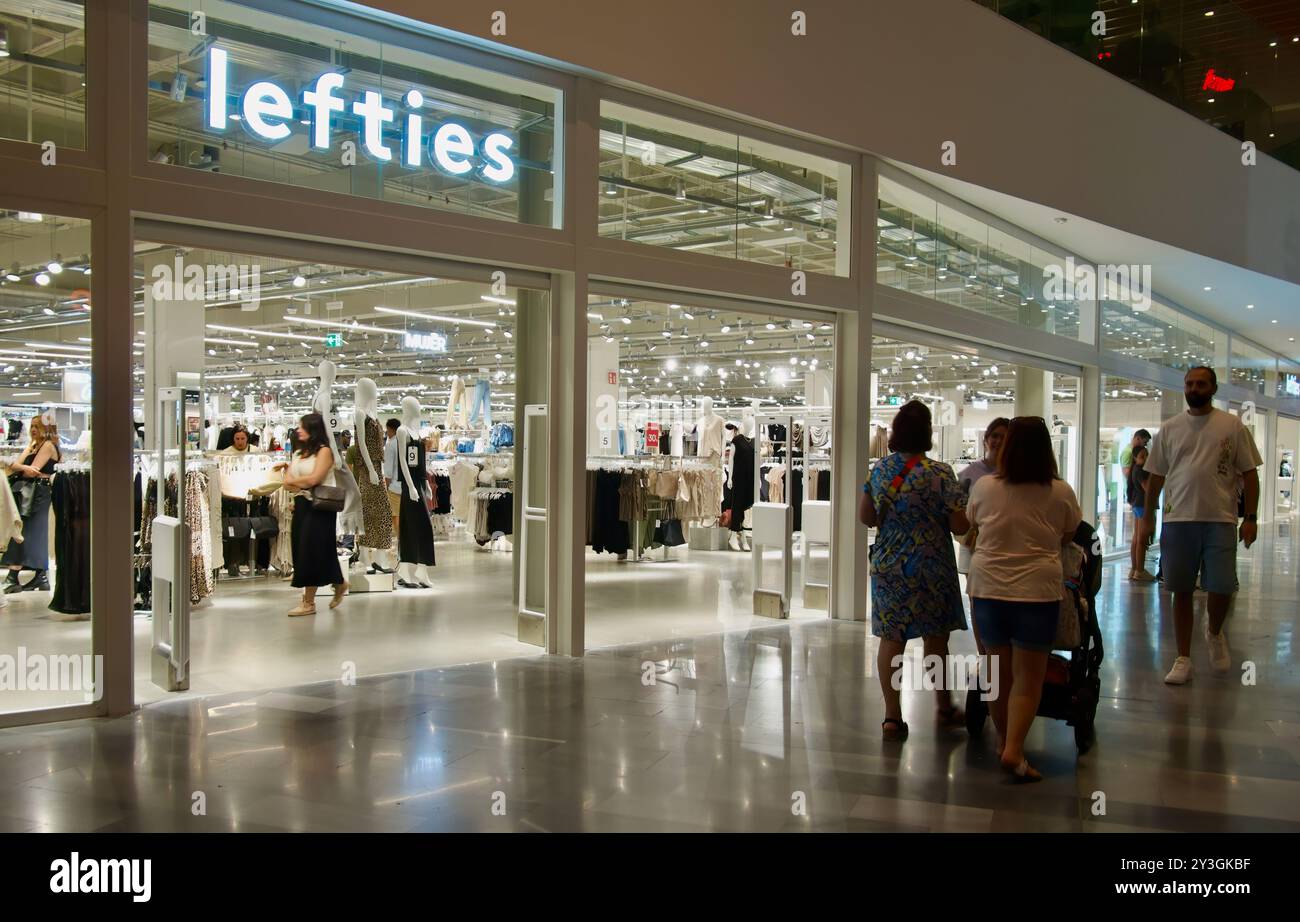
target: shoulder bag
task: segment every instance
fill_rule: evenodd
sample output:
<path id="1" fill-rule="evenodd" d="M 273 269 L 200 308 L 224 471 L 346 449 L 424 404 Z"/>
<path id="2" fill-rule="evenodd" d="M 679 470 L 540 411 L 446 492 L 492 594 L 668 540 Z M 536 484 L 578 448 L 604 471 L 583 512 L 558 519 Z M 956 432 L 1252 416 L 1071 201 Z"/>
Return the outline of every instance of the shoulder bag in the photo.
<path id="1" fill-rule="evenodd" d="M 308 493 L 308 497 L 314 510 L 322 512 L 330 512 L 335 513 L 342 512 L 345 503 L 346 493 L 345 488 L 334 486 L 321 485 L 314 486 Z"/>

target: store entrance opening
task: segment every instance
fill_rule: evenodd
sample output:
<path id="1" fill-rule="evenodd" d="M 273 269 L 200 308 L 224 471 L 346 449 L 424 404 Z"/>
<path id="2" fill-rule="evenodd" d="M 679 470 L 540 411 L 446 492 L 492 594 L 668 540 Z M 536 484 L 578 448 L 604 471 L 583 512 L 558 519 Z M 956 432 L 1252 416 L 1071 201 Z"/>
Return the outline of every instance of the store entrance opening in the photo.
<path id="1" fill-rule="evenodd" d="M 984 456 L 984 432 L 995 419 L 1037 415 L 1046 421 L 1051 432 L 1060 476 L 1078 492 L 1080 485 L 1080 457 L 1079 376 L 1039 368 L 1030 358 L 1014 360 L 1002 353 L 995 355 L 979 345 L 925 340 L 899 328 L 896 336 L 876 335 L 873 340 L 869 455 L 873 465 L 888 453 L 889 425 L 901 406 L 914 399 L 930 407 L 933 424 L 933 448 L 927 455 L 950 465 L 960 480 L 964 469 Z"/>
<path id="2" fill-rule="evenodd" d="M 776 624 L 774 617 L 826 618 L 829 607 L 831 469 L 834 323 L 831 317 L 809 314 L 797 318 L 691 302 L 596 296 L 588 302 L 588 391 L 586 617 L 588 648 Z"/>
<path id="3" fill-rule="evenodd" d="M 549 377 L 548 294 L 540 291 L 315 261 L 138 242 L 134 425 L 137 433 L 135 474 L 136 696 L 142 702 L 166 696 L 150 676 L 154 521 L 160 513 L 175 514 L 179 493 L 185 496 L 190 613 L 190 693 L 203 694 L 287 686 L 540 652 L 519 637 L 517 613 L 519 510 L 515 506 L 516 442 L 526 405 L 546 403 Z M 199 406 L 187 417 L 185 470 L 170 450 L 158 458 L 159 392 L 178 383 L 198 388 Z M 341 490 L 336 511 L 318 488 L 312 498 L 301 481 L 324 452 L 334 459 L 320 483 Z M 544 541 L 530 556 L 541 574 L 546 565 Z M 532 452 L 532 464 L 546 466 L 545 445 Z M 165 483 L 164 509 L 158 509 L 158 479 Z"/>

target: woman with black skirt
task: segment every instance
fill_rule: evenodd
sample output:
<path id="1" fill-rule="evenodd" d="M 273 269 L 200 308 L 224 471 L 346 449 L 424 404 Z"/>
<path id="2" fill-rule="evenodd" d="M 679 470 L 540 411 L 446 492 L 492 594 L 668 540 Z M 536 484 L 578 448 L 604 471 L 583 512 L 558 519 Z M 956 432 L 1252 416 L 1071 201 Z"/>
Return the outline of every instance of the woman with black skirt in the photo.
<path id="1" fill-rule="evenodd" d="M 48 578 L 49 514 L 52 496 L 51 481 L 56 465 L 61 459 L 56 425 L 38 415 L 32 418 L 30 425 L 31 442 L 17 463 L 10 465 L 7 472 L 22 520 L 23 539 L 11 541 L 1 559 L 0 564 L 10 569 L 3 592 L 9 594 L 25 591 L 47 591 L 51 589 Z M 24 568 L 34 571 L 33 579 L 24 585 L 19 582 L 19 574 Z"/>
<path id="2" fill-rule="evenodd" d="M 335 486 L 334 462 L 322 416 L 317 412 L 302 417 L 296 433 L 298 448 L 289 464 L 276 465 L 277 469 L 286 470 L 284 485 L 295 493 L 291 535 L 293 570 L 292 585 L 304 591 L 299 605 L 287 613 L 291 617 L 314 615 L 317 587 L 329 584 L 335 589 L 329 608 L 339 607 L 347 591 L 336 550 L 337 512 L 319 510 L 307 494 L 318 485 Z"/>

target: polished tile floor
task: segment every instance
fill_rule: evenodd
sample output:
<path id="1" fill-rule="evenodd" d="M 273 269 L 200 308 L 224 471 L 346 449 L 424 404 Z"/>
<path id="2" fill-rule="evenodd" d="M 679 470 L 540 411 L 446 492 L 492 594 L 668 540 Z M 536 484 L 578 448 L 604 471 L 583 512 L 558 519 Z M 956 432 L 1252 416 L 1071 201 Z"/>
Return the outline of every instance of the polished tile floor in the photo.
<path id="1" fill-rule="evenodd" d="M 512 557 L 509 549 L 485 550 L 462 536 L 437 543 L 438 564 L 431 572 L 433 589 L 351 594 L 341 608 L 332 612 L 323 603 L 315 617 L 289 619 L 285 613 L 297 603 L 299 592 L 277 576 L 218 582 L 215 593 L 193 609 L 191 617 L 191 695 L 209 695 L 337 680 L 346 662 L 360 675 L 375 676 L 432 667 L 536 655 L 540 648 L 518 641 L 512 589 Z M 587 553 L 588 643 L 593 647 L 741 629 L 769 622 L 751 612 L 752 557 L 729 551 L 692 551 L 684 548 L 653 552 L 640 562 L 622 562 L 607 554 Z M 19 649 L 56 655 L 85 654 L 91 650 L 91 623 L 55 621 L 48 609 L 49 592 L 8 595 L 9 606 L 0 609 L 0 653 Z M 177 697 L 152 683 L 149 658 L 152 625 L 146 614 L 135 617 L 135 701 L 149 703 Z M 83 695 L 65 691 L 0 690 L 0 712 L 80 703 Z M 825 612 L 803 610 L 797 583 L 794 618 L 825 618 Z M 816 549 L 814 579 L 825 569 L 825 548 Z"/>
<path id="2" fill-rule="evenodd" d="M 873 666 L 875 644 L 864 625 L 812 619 L 773 624 L 756 619 L 733 630 L 600 648 L 578 661 L 537 655 L 364 679 L 349 687 L 336 681 L 154 703 L 125 718 L 0 730 L 0 830 L 217 830 L 540 831 L 545 830 L 1300 831 L 1300 682 L 1294 643 L 1300 585 L 1297 528 L 1281 524 L 1240 558 L 1242 590 L 1229 628 L 1234 660 L 1253 663 L 1255 684 L 1210 674 L 1203 639 L 1193 650 L 1198 673 L 1192 685 L 1171 689 L 1160 681 L 1173 656 L 1168 597 L 1153 587 L 1125 583 L 1123 563 L 1108 566 L 1101 605 L 1107 650 L 1096 748 L 1077 760 L 1070 727 L 1040 719 L 1032 732 L 1029 755 L 1048 777 L 1039 786 L 1008 786 L 996 768 L 989 735 L 978 741 L 931 726 L 929 694 L 908 692 L 904 706 L 914 732 L 904 745 L 883 744 L 878 736 L 882 709 Z M 960 635 L 953 652 L 969 652 L 969 635 Z M 200 794 L 207 813 L 193 815 Z"/>

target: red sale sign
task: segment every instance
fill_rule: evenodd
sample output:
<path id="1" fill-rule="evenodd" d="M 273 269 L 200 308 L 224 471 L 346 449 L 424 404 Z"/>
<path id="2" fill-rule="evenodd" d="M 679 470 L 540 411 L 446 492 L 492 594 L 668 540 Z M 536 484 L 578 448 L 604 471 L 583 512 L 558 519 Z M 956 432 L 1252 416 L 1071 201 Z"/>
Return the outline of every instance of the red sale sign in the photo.
<path id="1" fill-rule="evenodd" d="M 618 374 L 616 371 L 608 371 L 608 383 L 612 385 L 617 384 L 617 380 Z"/>
<path id="2" fill-rule="evenodd" d="M 648 449 L 659 448 L 659 443 L 660 432 L 658 423 L 648 423 L 646 427 L 646 445 Z"/>

